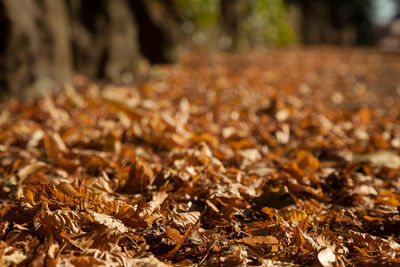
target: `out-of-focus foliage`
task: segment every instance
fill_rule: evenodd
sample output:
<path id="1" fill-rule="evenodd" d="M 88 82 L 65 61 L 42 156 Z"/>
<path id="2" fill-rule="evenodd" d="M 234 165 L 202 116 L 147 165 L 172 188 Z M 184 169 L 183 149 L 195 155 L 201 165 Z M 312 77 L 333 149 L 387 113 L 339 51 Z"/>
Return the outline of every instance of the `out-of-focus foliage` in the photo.
<path id="1" fill-rule="evenodd" d="M 180 12 L 184 19 L 192 22 L 195 26 L 200 27 L 205 27 L 210 26 L 217 22 L 220 16 L 220 9 L 219 0 L 175 0 Z"/>
<path id="2" fill-rule="evenodd" d="M 293 43 L 295 39 L 293 31 L 288 26 L 286 18 L 286 7 L 284 1 L 280 0 L 255 0 L 251 2 L 250 14 L 244 22 L 241 29 L 243 41 L 247 41 L 252 42 L 252 45 L 281 45 Z"/>
<path id="3" fill-rule="evenodd" d="M 238 40 L 239 44 L 239 48 L 258 47 L 279 45 L 283 45 L 292 43 L 296 40 L 295 35 L 288 25 L 287 21 L 286 6 L 283 0 L 255 0 L 249 1 L 245 0 L 240 3 L 244 7 L 243 14 L 240 14 Z M 221 0 L 174 0 L 185 23 L 184 31 L 189 32 L 194 32 L 203 31 L 209 28 L 218 28 L 217 25 L 223 15 L 221 12 Z M 237 1 L 232 1 L 232 4 Z"/>

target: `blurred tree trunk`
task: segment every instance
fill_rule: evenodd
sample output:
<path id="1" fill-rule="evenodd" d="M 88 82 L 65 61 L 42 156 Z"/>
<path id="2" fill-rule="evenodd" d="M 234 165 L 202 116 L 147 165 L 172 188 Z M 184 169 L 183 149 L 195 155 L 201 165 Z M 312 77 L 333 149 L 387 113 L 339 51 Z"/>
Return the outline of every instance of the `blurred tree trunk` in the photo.
<path id="1" fill-rule="evenodd" d="M 321 0 L 317 1 L 311 0 L 286 0 L 287 4 L 292 8 L 294 7 L 300 11 L 301 15 L 297 24 L 301 24 L 301 29 L 299 34 L 303 42 L 307 44 L 319 44 L 323 43 L 327 44 L 344 45 L 369 45 L 374 44 L 374 36 L 371 18 L 370 16 L 371 0 Z"/>
<path id="2" fill-rule="evenodd" d="M 64 83 L 70 81 L 71 75 L 75 72 L 81 73 L 92 79 L 103 79 L 112 83 L 131 82 L 134 76 L 136 65 L 143 55 L 148 57 L 152 63 L 170 62 L 174 59 L 172 52 L 179 38 L 179 19 L 171 0 L 84 0 L 2 0 L 0 4 L 0 96 L 7 96 L 28 97 L 44 90 L 60 88 Z"/>
<path id="3" fill-rule="evenodd" d="M 223 33 L 220 42 L 220 48 L 227 50 L 236 50 L 238 47 L 239 34 L 240 28 L 239 30 L 240 22 L 243 21 L 249 14 L 249 4 L 250 4 L 248 0 L 220 0 L 221 20 L 221 25 Z"/>
<path id="4" fill-rule="evenodd" d="M 179 42 L 182 37 L 180 28 L 182 23 L 182 21 L 178 13 L 174 0 L 134 0 L 130 2 L 130 6 L 139 26 L 138 31 L 138 35 L 140 50 L 147 59 L 152 63 L 169 63 L 175 61 L 177 52 L 176 50 Z"/>
<path id="5" fill-rule="evenodd" d="M 74 65 L 74 70 L 91 78 L 104 79 L 113 82 L 120 82 L 123 77 L 133 77 L 134 67 L 135 62 L 140 58 L 137 36 L 137 26 L 129 7 L 128 1 L 124 0 L 116 0 L 112 1 L 104 0 L 70 0 L 68 3 L 70 14 L 72 34 L 71 42 L 72 46 Z"/>
<path id="6" fill-rule="evenodd" d="M 1 44 L 0 51 L 0 85 L 3 91 L 14 95 L 33 87 L 46 87 L 55 86 L 54 81 L 64 81 L 70 78 L 72 67 L 72 62 L 71 51 L 68 44 L 69 40 L 70 30 L 68 26 L 68 17 L 65 2 L 61 1 L 44 0 L 40 1 L 22 0 L 5 0 L 0 3 L 0 32 L 1 36 L 0 40 Z"/>

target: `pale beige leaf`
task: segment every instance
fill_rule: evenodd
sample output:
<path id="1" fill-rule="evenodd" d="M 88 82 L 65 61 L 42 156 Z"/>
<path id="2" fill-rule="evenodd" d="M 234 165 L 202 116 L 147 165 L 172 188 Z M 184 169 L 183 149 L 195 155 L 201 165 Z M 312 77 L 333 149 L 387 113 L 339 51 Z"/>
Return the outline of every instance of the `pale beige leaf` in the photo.
<path id="1" fill-rule="evenodd" d="M 336 257 L 332 250 L 328 247 L 326 248 L 321 250 L 318 254 L 318 259 L 322 266 L 325 267 L 331 267 L 335 265 L 333 265 L 336 261 Z"/>

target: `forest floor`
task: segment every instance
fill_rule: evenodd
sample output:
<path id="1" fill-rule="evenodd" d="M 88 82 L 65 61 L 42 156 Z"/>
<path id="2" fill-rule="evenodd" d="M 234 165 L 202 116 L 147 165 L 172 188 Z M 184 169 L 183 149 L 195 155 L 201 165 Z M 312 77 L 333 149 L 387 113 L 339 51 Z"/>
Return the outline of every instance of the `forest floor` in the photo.
<path id="1" fill-rule="evenodd" d="M 0 265 L 51 266 L 71 264 L 75 266 L 111 265 L 120 266 L 192 266 L 238 266 L 242 265 L 283 266 L 323 266 L 400 263 L 400 110 L 400 55 L 365 49 L 311 48 L 276 50 L 260 53 L 203 57 L 191 56 L 174 66 L 160 66 L 141 71 L 137 85 L 128 87 L 100 86 L 81 77 L 75 78 L 75 84 L 54 95 L 38 100 L 23 102 L 12 100 L 0 104 Z"/>

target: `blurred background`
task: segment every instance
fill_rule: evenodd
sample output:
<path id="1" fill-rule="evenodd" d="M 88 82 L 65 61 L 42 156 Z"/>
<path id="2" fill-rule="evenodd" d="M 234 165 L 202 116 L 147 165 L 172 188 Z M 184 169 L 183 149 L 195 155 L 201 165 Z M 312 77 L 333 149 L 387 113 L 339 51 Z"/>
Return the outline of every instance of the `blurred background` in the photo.
<path id="1" fill-rule="evenodd" d="M 83 74 L 91 79 L 120 84 L 129 84 L 135 81 L 138 72 L 150 64 L 171 63 L 177 62 L 181 56 L 190 53 L 209 53 L 221 51 L 238 52 L 287 46 L 314 45 L 359 46 L 367 46 L 393 52 L 400 51 L 400 0 L 199 0 L 1 0 L 0 5 L 0 94 L 4 99 L 13 96 L 29 96 L 48 88 L 56 89 L 68 82 L 75 73 Z"/>

